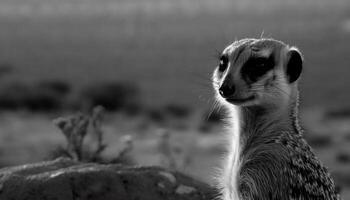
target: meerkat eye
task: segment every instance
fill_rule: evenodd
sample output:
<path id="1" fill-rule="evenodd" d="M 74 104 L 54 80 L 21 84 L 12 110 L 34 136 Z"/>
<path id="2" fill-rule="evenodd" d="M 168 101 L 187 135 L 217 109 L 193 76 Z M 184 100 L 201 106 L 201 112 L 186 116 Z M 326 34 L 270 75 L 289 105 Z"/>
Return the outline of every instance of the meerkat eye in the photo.
<path id="1" fill-rule="evenodd" d="M 254 62 L 255 62 L 255 67 L 260 68 L 266 68 L 268 66 L 268 62 L 266 61 L 269 61 L 265 58 L 256 58 Z"/>
<path id="2" fill-rule="evenodd" d="M 270 70 L 272 69 L 274 65 L 272 60 L 268 58 L 259 57 L 257 58 L 251 59 L 247 61 L 247 63 L 243 66 L 242 70 L 242 74 L 246 79 L 247 80 L 251 82 L 256 82 L 256 81 Z"/>
<path id="3" fill-rule="evenodd" d="M 219 60 L 219 66 L 218 68 L 220 72 L 222 72 L 226 70 L 228 66 L 229 61 L 227 56 L 226 55 L 222 55 Z"/>

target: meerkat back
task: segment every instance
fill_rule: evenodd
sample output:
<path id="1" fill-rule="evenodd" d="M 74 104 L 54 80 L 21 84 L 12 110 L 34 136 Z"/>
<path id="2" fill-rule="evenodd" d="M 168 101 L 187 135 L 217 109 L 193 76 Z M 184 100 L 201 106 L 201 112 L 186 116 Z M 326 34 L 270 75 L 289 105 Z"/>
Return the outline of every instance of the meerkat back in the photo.
<path id="1" fill-rule="evenodd" d="M 303 137 L 303 133 L 298 121 L 298 107 L 299 99 L 298 82 L 303 66 L 303 58 L 299 50 L 274 39 L 245 39 L 235 42 L 225 48 L 220 57 L 219 64 L 213 74 L 213 86 L 216 93 L 216 99 L 228 112 L 227 120 L 230 125 L 228 133 L 229 143 L 227 153 L 218 182 L 219 188 L 222 192 L 222 200 L 339 200 L 340 198 L 335 188 L 334 182 L 326 168 L 321 163 Z"/>

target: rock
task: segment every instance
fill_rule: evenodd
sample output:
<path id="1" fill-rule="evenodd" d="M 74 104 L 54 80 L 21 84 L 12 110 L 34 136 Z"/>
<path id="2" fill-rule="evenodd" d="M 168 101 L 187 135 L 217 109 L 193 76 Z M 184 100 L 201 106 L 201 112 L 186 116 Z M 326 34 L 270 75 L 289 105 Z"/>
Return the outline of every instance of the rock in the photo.
<path id="1" fill-rule="evenodd" d="M 206 200 L 213 199 L 215 194 L 214 190 L 204 183 L 195 180 L 180 173 L 156 167 L 132 167 L 114 164 L 79 163 L 68 159 L 59 158 L 53 161 L 25 165 L 21 166 L 4 168 L 0 170 L 0 200 L 100 200 L 191 200 Z"/>

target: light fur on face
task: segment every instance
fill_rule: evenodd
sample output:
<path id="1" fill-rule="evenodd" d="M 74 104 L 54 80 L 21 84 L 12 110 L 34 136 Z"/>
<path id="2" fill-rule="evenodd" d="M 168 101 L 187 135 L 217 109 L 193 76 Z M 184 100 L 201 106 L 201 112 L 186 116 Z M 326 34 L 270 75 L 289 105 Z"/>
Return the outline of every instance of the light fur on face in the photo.
<path id="1" fill-rule="evenodd" d="M 227 106 L 233 105 L 219 94 L 219 89 L 223 84 L 224 81 L 229 77 L 232 79 L 231 84 L 235 86 L 237 98 L 244 98 L 252 95 L 256 97 L 251 101 L 243 102 L 238 105 L 241 106 L 251 106 L 255 105 L 276 106 L 285 106 L 289 99 L 293 99 L 297 89 L 296 83 L 292 84 L 288 83 L 285 66 L 286 64 L 288 50 L 298 50 L 294 47 L 290 47 L 279 41 L 267 39 L 242 39 L 244 40 L 237 41 L 225 48 L 222 55 L 226 55 L 229 59 L 228 68 L 223 72 L 221 72 L 217 69 L 214 70 L 213 77 L 213 86 L 216 93 L 217 100 Z M 274 63 L 274 67 L 261 77 L 255 82 L 251 83 L 244 80 L 242 73 L 242 69 L 247 61 L 252 57 L 258 57 L 267 58 L 273 55 Z M 281 101 L 282 98 L 285 101 Z"/>

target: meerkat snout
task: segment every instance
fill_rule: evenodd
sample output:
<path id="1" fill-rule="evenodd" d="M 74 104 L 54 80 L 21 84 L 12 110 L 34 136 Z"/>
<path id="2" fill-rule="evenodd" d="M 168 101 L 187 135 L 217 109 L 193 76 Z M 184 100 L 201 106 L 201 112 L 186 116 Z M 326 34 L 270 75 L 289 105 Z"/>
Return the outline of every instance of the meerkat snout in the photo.
<path id="1" fill-rule="evenodd" d="M 226 78 L 221 86 L 220 85 L 219 91 L 220 95 L 224 98 L 228 98 L 235 94 L 235 88 L 234 83 L 233 83 L 231 78 L 226 77 Z"/>
<path id="2" fill-rule="evenodd" d="M 301 53 L 295 47 L 291 47 L 279 41 L 271 39 L 244 39 L 233 43 L 224 49 L 220 57 L 219 66 L 214 70 L 213 81 L 214 87 L 218 95 L 217 96 L 228 103 L 243 106 L 247 106 L 263 104 L 274 104 L 277 99 L 290 98 L 290 95 L 293 94 L 296 87 L 294 83 L 298 80 L 302 70 L 302 65 L 303 59 Z"/>

